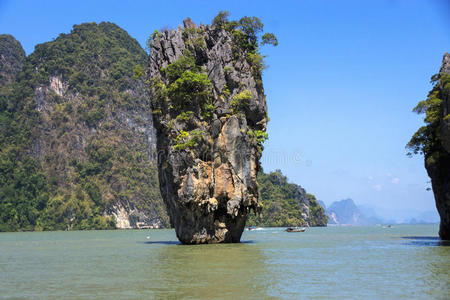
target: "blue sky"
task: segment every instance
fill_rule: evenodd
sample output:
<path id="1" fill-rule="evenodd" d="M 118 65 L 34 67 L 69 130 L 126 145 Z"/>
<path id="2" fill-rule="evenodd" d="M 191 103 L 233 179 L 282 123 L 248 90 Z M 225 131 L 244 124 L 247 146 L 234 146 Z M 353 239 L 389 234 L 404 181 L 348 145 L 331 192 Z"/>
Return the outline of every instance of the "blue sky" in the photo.
<path id="1" fill-rule="evenodd" d="M 264 83 L 271 120 L 268 127 L 269 136 L 262 160 L 265 171 L 280 169 L 294 182 L 300 184 L 327 204 L 348 197 L 353 198 L 356 203 L 394 210 L 416 210 L 423 211 L 435 209 L 432 193 L 425 189 L 430 186 L 421 157 L 408 158 L 404 147 L 413 133 L 422 123 L 422 117 L 410 112 L 416 103 L 424 98 L 431 87 L 429 77 L 438 71 L 444 52 L 450 51 L 450 6 L 448 1 L 381 0 L 373 1 L 121 1 L 0 1 L 0 32 L 14 35 L 22 44 L 28 54 L 32 52 L 36 44 L 52 40 L 62 33 L 69 33 L 73 24 L 107 21 L 114 22 L 126 30 L 143 45 L 148 35 L 156 29 L 177 27 L 188 15 L 194 22 L 208 24 L 219 10 L 229 10 L 233 19 L 245 16 L 257 16 L 264 22 L 266 31 L 275 33 L 279 40 L 279 47 L 263 47 L 268 68 L 264 73 Z"/>

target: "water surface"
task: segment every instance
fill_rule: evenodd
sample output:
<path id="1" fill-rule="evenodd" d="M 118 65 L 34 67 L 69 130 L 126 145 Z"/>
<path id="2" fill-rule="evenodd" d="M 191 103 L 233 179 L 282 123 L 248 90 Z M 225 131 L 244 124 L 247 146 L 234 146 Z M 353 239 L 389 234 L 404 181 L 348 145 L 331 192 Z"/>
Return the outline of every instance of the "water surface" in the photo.
<path id="1" fill-rule="evenodd" d="M 344 227 L 310 228 L 305 233 L 286 233 L 280 228 L 269 228 L 264 230 L 244 231 L 241 244 L 187 246 L 179 244 L 173 230 L 78 231 L 69 232 L 0 233 L 0 298 L 20 298 L 133 299 L 137 298 L 154 299 L 178 298 L 205 299 L 315 299 L 448 299 L 450 292 L 450 246 L 437 238 L 438 225 L 416 226 L 378 227 Z"/>

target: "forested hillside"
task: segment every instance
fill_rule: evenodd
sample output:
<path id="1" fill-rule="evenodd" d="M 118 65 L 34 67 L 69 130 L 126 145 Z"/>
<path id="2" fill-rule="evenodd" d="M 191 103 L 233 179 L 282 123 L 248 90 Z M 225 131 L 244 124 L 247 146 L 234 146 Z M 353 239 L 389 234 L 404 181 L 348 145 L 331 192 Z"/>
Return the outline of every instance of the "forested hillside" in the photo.
<path id="1" fill-rule="evenodd" d="M 140 45 L 123 30 L 112 23 L 88 23 L 75 26 L 70 34 L 62 34 L 54 41 L 35 46 L 35 51 L 26 59 L 22 72 L 18 74 L 9 94 L 2 98 L 1 127 L 1 156 L 0 177 L 1 217 L 0 222 L 2 230 L 98 229 L 149 226 L 168 226 L 167 217 L 158 192 L 154 158 L 153 126 L 144 81 L 132 77 L 135 71 L 143 68 L 147 61 L 147 55 Z"/>
<path id="2" fill-rule="evenodd" d="M 258 182 L 263 209 L 260 218 L 252 214 L 248 221 L 248 226 L 269 226 L 273 227 L 280 226 L 326 226 L 328 219 L 323 208 L 312 194 L 308 194 L 301 186 L 288 182 L 287 177 L 282 174 L 280 170 L 277 170 L 268 174 L 261 172 L 258 175 Z"/>

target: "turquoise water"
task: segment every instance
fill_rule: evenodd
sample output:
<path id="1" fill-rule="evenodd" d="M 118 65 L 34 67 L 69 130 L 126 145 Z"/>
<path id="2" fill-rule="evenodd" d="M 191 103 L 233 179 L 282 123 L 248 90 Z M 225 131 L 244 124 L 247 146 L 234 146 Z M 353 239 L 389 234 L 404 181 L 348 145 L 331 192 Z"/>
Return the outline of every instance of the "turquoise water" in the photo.
<path id="1" fill-rule="evenodd" d="M 145 230 L 9 233 L 0 233 L 0 298 L 109 299 L 276 299 L 450 299 L 450 247 L 437 239 L 438 225 L 421 226 L 367 227 L 344 227 L 310 228 L 304 233 L 286 233 L 280 228 L 272 228 L 243 232 L 243 243 L 237 244 L 186 246 L 178 244 L 173 230 Z"/>

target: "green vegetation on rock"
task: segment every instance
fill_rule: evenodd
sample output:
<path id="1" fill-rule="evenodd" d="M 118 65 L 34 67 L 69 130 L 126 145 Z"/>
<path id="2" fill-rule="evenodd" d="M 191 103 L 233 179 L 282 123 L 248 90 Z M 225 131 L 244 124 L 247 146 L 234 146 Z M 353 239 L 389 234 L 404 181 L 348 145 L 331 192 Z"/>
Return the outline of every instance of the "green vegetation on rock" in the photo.
<path id="1" fill-rule="evenodd" d="M 443 149 L 441 141 L 441 130 L 442 122 L 448 116 L 442 116 L 442 104 L 444 95 L 450 94 L 450 74 L 443 73 L 432 76 L 431 81 L 434 85 L 432 89 L 429 93 L 427 99 L 420 101 L 413 111 L 419 114 L 425 114 L 424 120 L 426 125 L 421 127 L 413 136 L 407 145 L 407 147 L 411 152 L 407 155 L 418 154 L 424 154 L 427 163 L 432 164 L 436 163 L 440 156 L 445 155 L 446 151 Z"/>
<path id="2" fill-rule="evenodd" d="M 251 98 L 252 100 L 252 95 L 250 91 L 249 90 L 245 90 L 232 97 L 232 101 L 230 103 L 232 110 L 233 113 L 245 112 L 249 105 Z"/>
<path id="3" fill-rule="evenodd" d="M 237 21 L 235 20 L 229 21 L 229 11 L 222 11 L 213 19 L 212 26 L 219 28 L 224 29 L 232 33 L 234 45 L 233 48 L 235 59 L 238 59 L 244 51 L 246 58 L 252 69 L 252 75 L 256 78 L 258 86 L 262 85 L 261 71 L 265 68 L 264 59 L 259 50 L 260 46 L 267 45 L 278 46 L 278 41 L 276 37 L 273 33 L 266 33 L 262 34 L 264 27 L 264 25 L 258 17 L 243 17 Z"/>
<path id="4" fill-rule="evenodd" d="M 287 177 L 282 174 L 280 170 L 277 170 L 268 174 L 261 172 L 258 175 L 258 181 L 260 194 L 260 198 L 262 202 L 263 208 L 261 216 L 254 215 L 250 215 L 246 225 L 251 226 L 262 226 L 271 227 L 294 226 L 326 226 L 328 221 L 327 217 L 324 210 L 317 201 L 314 195 L 306 193 L 304 189 L 295 184 L 289 183 Z"/>
<path id="5" fill-rule="evenodd" d="M 36 46 L 35 51 L 27 58 L 22 71 L 12 85 L 10 94 L 0 97 L 0 231 L 25 230 L 115 229 L 115 216 L 125 211 L 126 215 L 121 217 L 133 227 L 138 222 L 168 227 L 168 218 L 158 191 L 158 184 L 152 146 L 149 142 L 152 130 L 150 105 L 142 77 L 147 55 L 137 42 L 122 29 L 111 23 L 89 23 L 75 26 L 70 34 L 62 34 L 53 41 Z"/>
<path id="6" fill-rule="evenodd" d="M 20 43 L 12 36 L 7 34 L 0 34 L 0 95 L 7 91 L 1 91 L 4 89 L 10 84 L 14 81 L 16 75 L 22 69 L 25 58 L 25 52 L 22 47 Z"/>
<path id="7" fill-rule="evenodd" d="M 424 120 L 425 124 L 415 133 L 406 147 L 411 151 L 407 155 L 418 154 L 423 154 L 425 161 L 425 167 L 430 178 L 437 209 L 441 218 L 439 234 L 442 239 L 450 239 L 450 132 L 450 54 L 445 52 L 439 73 L 431 77 L 433 87 L 429 93 L 427 99 L 420 101 L 413 111 L 420 114 L 425 114 Z"/>

